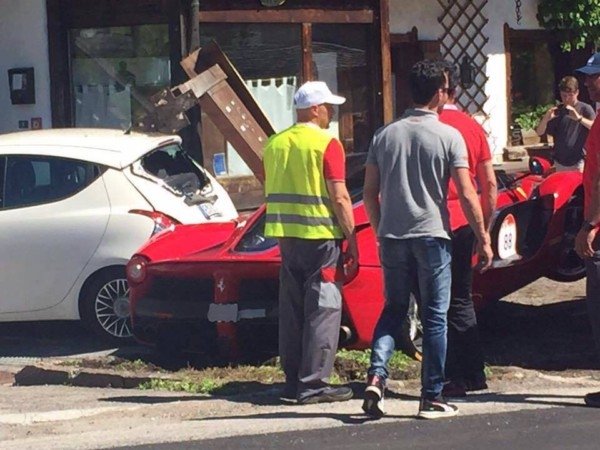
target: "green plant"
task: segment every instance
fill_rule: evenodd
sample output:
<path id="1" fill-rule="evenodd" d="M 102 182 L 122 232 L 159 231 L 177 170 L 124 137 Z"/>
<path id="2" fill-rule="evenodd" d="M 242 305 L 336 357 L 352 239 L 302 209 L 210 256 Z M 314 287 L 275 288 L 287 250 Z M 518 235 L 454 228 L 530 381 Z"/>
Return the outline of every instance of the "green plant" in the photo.
<path id="1" fill-rule="evenodd" d="M 224 381 L 210 378 L 206 378 L 198 381 L 187 379 L 178 380 L 160 379 L 153 379 L 148 382 L 140 384 L 139 388 L 143 390 L 162 390 L 180 392 L 184 392 L 202 394 L 210 394 L 221 387 Z"/>
<path id="2" fill-rule="evenodd" d="M 543 116 L 552 105 L 539 105 L 534 107 L 515 107 L 513 110 L 513 121 L 518 124 L 521 129 L 535 129 Z"/>
<path id="3" fill-rule="evenodd" d="M 570 51 L 575 48 L 583 48 L 588 44 L 597 44 L 600 40 L 600 9 L 598 6 L 598 0 L 540 0 L 538 4 L 538 11 L 537 16 L 538 20 L 543 27 L 552 30 L 561 30 L 561 47 L 563 51 Z"/>

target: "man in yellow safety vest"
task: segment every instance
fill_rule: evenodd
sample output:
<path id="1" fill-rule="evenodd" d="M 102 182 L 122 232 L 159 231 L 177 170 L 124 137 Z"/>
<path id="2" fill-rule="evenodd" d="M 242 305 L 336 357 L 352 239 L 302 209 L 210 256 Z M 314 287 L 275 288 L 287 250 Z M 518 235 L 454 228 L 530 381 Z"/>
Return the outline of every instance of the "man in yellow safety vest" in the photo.
<path id="1" fill-rule="evenodd" d="M 325 382 L 331 373 L 338 344 L 342 305 L 341 290 L 345 270 L 350 273 L 357 269 L 358 257 L 351 200 L 345 182 L 345 154 L 341 143 L 326 132 L 334 113 L 334 105 L 342 105 L 346 98 L 332 94 L 325 82 L 313 81 L 302 85 L 295 94 L 294 99 L 297 115 L 297 123 L 269 139 L 264 152 L 266 215 L 265 235 L 278 238 L 282 262 L 280 274 L 279 309 L 279 350 L 286 381 L 283 398 L 295 398 L 301 404 L 342 401 L 352 398 L 352 390 L 347 387 L 334 387 Z M 347 238 L 347 252 L 342 256 L 342 239 Z"/>

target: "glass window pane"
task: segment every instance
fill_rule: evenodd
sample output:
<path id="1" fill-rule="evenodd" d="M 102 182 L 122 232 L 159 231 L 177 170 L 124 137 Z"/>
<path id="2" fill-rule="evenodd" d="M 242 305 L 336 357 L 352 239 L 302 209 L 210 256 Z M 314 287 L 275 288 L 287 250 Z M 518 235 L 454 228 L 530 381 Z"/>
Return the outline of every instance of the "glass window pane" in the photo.
<path id="1" fill-rule="evenodd" d="M 170 68 L 168 30 L 168 25 L 144 25 L 140 26 L 76 29 L 70 30 L 72 85 L 76 127 L 88 127 L 128 128 L 132 124 L 138 123 L 149 109 L 148 102 L 149 97 L 170 85 Z"/>
<path id="2" fill-rule="evenodd" d="M 90 184 L 99 174 L 92 163 L 76 160 L 36 156 L 16 156 L 8 158 L 6 177 L 6 190 L 5 207 L 15 207 L 47 203 L 60 200 L 76 194 Z"/>
<path id="3" fill-rule="evenodd" d="M 295 123 L 295 112 L 293 106 L 293 95 L 300 81 L 302 52 L 301 47 L 301 26 L 296 24 L 214 24 L 201 24 L 201 34 L 200 45 L 204 46 L 215 40 L 245 81 L 248 88 L 272 124 L 276 131 L 280 131 Z M 252 175 L 251 171 L 206 115 L 202 114 L 202 140 L 204 157 L 208 167 L 213 166 L 214 175 Z"/>
<path id="4" fill-rule="evenodd" d="M 325 81 L 332 91 L 347 98 L 346 103 L 337 108 L 337 121 L 333 122 L 330 127 L 333 132 L 338 134 L 347 152 L 363 152 L 367 151 L 372 129 L 372 110 L 373 82 L 369 68 L 368 40 L 369 26 L 357 24 L 313 24 L 313 76 L 315 80 Z"/>

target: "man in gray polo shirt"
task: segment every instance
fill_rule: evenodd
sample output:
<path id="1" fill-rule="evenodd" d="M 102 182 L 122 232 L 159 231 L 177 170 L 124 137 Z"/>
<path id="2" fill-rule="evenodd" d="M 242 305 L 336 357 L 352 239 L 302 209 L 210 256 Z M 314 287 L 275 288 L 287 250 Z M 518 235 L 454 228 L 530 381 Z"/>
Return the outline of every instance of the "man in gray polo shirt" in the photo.
<path id="1" fill-rule="evenodd" d="M 418 417 L 430 419 L 452 416 L 458 412 L 456 406 L 446 403 L 441 394 L 444 380 L 444 367 L 446 352 L 447 313 L 450 300 L 451 274 L 451 252 L 450 229 L 446 200 L 449 178 L 453 178 L 463 210 L 477 238 L 477 251 L 482 269 L 488 268 L 491 263 L 492 252 L 477 194 L 470 180 L 467 150 L 463 139 L 457 130 L 439 121 L 437 112 L 447 100 L 448 79 L 442 62 L 424 60 L 414 65 L 410 75 L 410 88 L 415 108 L 408 110 L 401 119 L 378 130 L 372 140 L 367 161 L 364 188 L 364 202 L 371 225 L 377 234 L 385 288 L 385 305 L 375 330 L 363 410 L 372 417 L 381 417 L 384 413 L 383 404 L 385 381 L 388 376 L 387 365 L 408 310 L 411 286 L 417 279 L 421 300 L 421 318 L 423 325 L 423 353 L 421 398 Z"/>

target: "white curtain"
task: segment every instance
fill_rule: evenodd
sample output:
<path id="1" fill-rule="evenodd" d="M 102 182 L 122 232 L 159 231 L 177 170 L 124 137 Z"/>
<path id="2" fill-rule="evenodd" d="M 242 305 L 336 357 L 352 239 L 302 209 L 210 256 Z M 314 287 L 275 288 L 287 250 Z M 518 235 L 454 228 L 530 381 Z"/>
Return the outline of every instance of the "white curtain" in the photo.
<path id="1" fill-rule="evenodd" d="M 282 131 L 293 124 L 295 120 L 295 111 L 293 103 L 293 96 L 297 87 L 297 77 L 284 77 L 282 78 L 276 78 L 252 80 L 247 80 L 246 84 L 256 101 L 272 124 L 276 132 Z M 251 175 L 252 172 L 232 146 L 228 142 L 227 153 L 227 166 L 229 175 Z"/>
<path id="2" fill-rule="evenodd" d="M 81 85 L 75 86 L 76 123 L 76 127 L 92 127 L 119 128 L 123 129 L 128 128 L 131 122 L 131 105 L 130 90 L 129 86 L 125 86 L 121 91 L 117 90 L 113 84 L 108 85 L 99 84 L 95 85 Z"/>

